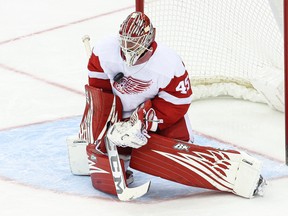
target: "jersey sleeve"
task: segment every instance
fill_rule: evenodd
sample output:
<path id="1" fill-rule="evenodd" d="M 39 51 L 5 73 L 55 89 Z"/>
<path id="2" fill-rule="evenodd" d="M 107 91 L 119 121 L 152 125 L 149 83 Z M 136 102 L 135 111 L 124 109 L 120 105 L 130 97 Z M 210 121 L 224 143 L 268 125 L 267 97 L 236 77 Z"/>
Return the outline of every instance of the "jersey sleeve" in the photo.
<path id="1" fill-rule="evenodd" d="M 103 91 L 108 92 L 112 92 L 112 89 L 109 78 L 108 77 L 104 72 L 103 68 L 101 66 L 99 58 L 95 53 L 92 53 L 88 63 L 88 79 L 89 85 L 98 88 L 103 89 Z"/>
<path id="2" fill-rule="evenodd" d="M 158 94 L 152 101 L 152 105 L 155 110 L 158 119 L 163 119 L 163 123 L 158 126 L 160 130 L 162 130 L 174 124 L 184 116 L 188 110 L 192 100 L 192 91 L 190 82 L 189 77 L 186 70 L 185 73 L 178 77 L 174 76 L 166 87 L 160 90 Z"/>

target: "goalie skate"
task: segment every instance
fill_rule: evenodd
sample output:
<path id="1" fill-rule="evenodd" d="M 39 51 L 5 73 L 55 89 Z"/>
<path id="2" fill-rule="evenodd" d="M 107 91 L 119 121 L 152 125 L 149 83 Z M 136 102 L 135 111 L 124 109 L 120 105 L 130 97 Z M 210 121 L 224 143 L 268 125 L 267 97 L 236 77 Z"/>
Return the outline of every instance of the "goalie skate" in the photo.
<path id="1" fill-rule="evenodd" d="M 260 175 L 259 182 L 258 180 L 257 186 L 253 194 L 253 196 L 258 196 L 256 195 L 263 196 L 264 194 L 265 187 L 268 185 L 268 182 L 264 179 L 262 175 Z"/>

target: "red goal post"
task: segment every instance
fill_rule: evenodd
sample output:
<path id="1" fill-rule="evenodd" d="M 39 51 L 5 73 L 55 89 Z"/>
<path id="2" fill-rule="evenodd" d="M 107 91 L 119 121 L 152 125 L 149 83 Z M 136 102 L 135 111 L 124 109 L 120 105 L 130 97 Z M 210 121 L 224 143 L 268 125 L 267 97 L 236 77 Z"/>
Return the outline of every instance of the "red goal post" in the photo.
<path id="1" fill-rule="evenodd" d="M 288 60 L 288 52 L 287 54 L 288 48 L 288 19 L 287 21 L 288 15 L 288 5 L 287 0 L 283 0 L 284 16 L 284 52 L 285 72 L 284 70 L 285 84 L 285 107 L 285 149 L 286 165 L 288 165 L 288 125 L 287 127 L 288 119 L 288 101 L 287 97 L 288 97 L 287 93 L 288 89 L 287 90 L 288 80 L 288 64 L 287 66 Z"/>
<path id="2" fill-rule="evenodd" d="M 287 66 L 283 63 L 287 61 L 287 18 L 287 0 L 258 0 L 254 1 L 232 0 L 210 0 L 206 1 L 200 0 L 145 0 L 136 0 L 136 11 L 143 11 L 150 17 L 157 29 L 157 39 L 166 43 L 180 54 L 186 64 L 193 86 L 194 100 L 202 98 L 228 95 L 233 97 L 256 102 L 266 103 L 272 108 L 285 113 L 285 143 L 286 162 L 288 166 L 288 148 L 287 105 L 286 84 L 288 83 Z"/>

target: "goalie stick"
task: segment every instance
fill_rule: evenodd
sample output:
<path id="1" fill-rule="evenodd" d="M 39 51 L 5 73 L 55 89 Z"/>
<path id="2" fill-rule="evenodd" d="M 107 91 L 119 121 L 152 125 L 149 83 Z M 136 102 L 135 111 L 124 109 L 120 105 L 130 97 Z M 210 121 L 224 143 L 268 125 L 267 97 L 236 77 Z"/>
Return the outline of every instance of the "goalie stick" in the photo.
<path id="1" fill-rule="evenodd" d="M 82 37 L 82 41 L 84 44 L 87 56 L 90 57 L 92 53 L 92 50 L 90 44 L 90 39 L 89 35 L 85 35 Z"/>
<path id="2" fill-rule="evenodd" d="M 106 149 L 108 154 L 110 165 L 117 194 L 119 200 L 124 201 L 129 201 L 140 197 L 146 194 L 148 191 L 150 187 L 151 181 L 145 183 L 137 187 L 132 188 L 128 188 L 126 185 L 124 176 L 123 175 L 123 171 L 120 162 L 119 156 L 116 145 L 111 142 L 110 141 L 106 135 L 105 140 Z"/>

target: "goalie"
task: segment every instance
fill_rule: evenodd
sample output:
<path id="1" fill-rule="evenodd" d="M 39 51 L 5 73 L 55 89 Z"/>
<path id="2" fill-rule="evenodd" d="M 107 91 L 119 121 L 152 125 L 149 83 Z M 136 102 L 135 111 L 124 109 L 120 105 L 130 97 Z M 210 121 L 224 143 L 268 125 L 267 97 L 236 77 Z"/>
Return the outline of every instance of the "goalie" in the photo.
<path id="1" fill-rule="evenodd" d="M 194 145 L 192 131 L 187 112 L 191 102 L 192 91 L 188 74 L 184 64 L 179 56 L 169 48 L 162 44 L 155 41 L 155 35 L 156 31 L 149 19 L 143 12 L 132 12 L 120 26 L 119 36 L 109 38 L 94 46 L 88 65 L 89 85 L 85 85 L 86 95 L 86 105 L 80 128 L 79 138 L 87 142 L 87 151 L 89 166 L 89 171 L 94 188 L 107 193 L 117 194 L 105 145 L 104 137 L 118 147 L 118 151 L 121 157 L 121 165 L 127 186 L 133 179 L 132 172 L 128 170 L 128 166 L 140 171 L 183 184 L 198 187 L 230 192 L 245 197 L 250 198 L 261 192 L 261 188 L 265 182 L 260 174 L 261 165 L 259 161 L 243 152 L 231 150 L 222 150 Z"/>

